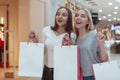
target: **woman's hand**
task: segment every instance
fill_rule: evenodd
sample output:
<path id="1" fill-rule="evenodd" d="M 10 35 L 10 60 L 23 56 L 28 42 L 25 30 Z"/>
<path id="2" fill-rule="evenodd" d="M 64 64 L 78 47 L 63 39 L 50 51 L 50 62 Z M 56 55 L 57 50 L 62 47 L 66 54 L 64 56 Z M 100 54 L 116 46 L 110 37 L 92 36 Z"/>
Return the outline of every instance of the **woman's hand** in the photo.
<path id="1" fill-rule="evenodd" d="M 99 32 L 97 32 L 96 37 L 99 45 L 103 44 L 103 43 L 105 39 L 105 37 L 103 33 Z"/>
<path id="2" fill-rule="evenodd" d="M 38 43 L 38 40 L 35 33 L 34 32 L 30 32 L 28 39 L 28 41 L 36 43 Z"/>
<path id="3" fill-rule="evenodd" d="M 62 45 L 71 45 L 72 43 L 71 38 L 70 40 L 69 34 L 65 34 L 65 36 L 64 36 L 62 41 Z"/>
<path id="4" fill-rule="evenodd" d="M 100 49 L 100 61 L 104 62 L 107 61 L 108 61 L 109 57 L 108 59 L 108 54 L 107 54 L 103 43 L 105 39 L 105 37 L 103 33 L 99 32 L 97 32 L 96 36 Z"/>

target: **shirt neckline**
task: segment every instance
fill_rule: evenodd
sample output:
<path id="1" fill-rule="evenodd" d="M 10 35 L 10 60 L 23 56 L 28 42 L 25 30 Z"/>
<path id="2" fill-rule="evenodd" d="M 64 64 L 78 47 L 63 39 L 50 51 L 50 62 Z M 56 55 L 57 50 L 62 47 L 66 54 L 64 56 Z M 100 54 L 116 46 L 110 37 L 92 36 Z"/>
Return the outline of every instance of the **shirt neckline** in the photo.
<path id="1" fill-rule="evenodd" d="M 59 35 L 56 35 L 54 31 L 50 28 L 50 30 L 54 36 L 58 37 L 62 36 L 66 34 L 66 32 Z"/>

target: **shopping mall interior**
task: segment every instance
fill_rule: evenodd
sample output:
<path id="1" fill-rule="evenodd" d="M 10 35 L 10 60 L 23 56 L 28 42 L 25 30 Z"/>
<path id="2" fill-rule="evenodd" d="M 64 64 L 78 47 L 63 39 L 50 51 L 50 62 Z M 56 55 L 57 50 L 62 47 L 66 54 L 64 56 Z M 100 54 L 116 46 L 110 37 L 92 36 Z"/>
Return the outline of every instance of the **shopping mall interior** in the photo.
<path id="1" fill-rule="evenodd" d="M 42 31 L 43 27 L 47 26 L 48 25 L 53 25 L 54 21 L 54 16 L 56 11 L 58 7 L 63 6 L 70 8 L 74 16 L 75 12 L 75 10 L 79 7 L 84 7 L 91 11 L 92 19 L 96 30 L 97 29 L 101 29 L 103 33 L 106 37 L 105 44 L 106 42 L 106 49 L 109 55 L 111 61 L 112 60 L 117 60 L 118 63 L 120 68 L 120 0 L 0 0 L 0 49 L 0 80 L 2 80 L 6 78 L 6 80 L 14 80 L 12 79 L 19 80 L 40 80 L 40 78 L 30 77 L 22 77 L 18 76 L 19 59 L 20 43 L 21 42 L 28 42 L 28 36 L 31 31 L 34 31 L 36 34 L 38 38 L 38 41 L 41 42 Z M 7 78 L 5 74 L 7 70 L 8 74 L 10 72 L 14 73 L 15 72 L 14 78 Z M 6 66 L 6 68 L 3 67 Z"/>

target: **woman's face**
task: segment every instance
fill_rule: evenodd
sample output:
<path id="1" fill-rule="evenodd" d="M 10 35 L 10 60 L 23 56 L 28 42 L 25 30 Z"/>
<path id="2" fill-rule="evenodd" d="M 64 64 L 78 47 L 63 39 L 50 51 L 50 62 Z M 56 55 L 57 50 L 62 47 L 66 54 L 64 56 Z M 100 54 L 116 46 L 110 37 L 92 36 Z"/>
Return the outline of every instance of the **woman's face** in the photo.
<path id="1" fill-rule="evenodd" d="M 66 9 L 64 8 L 62 8 L 57 11 L 55 19 L 56 19 L 56 22 L 58 25 L 59 26 L 65 27 L 67 23 L 68 17 L 68 13 Z"/>
<path id="2" fill-rule="evenodd" d="M 88 23 L 89 25 L 89 22 L 87 14 L 84 10 L 80 10 L 78 11 L 77 11 L 74 18 L 74 22 L 75 26 L 77 29 L 81 28 L 85 28 Z"/>

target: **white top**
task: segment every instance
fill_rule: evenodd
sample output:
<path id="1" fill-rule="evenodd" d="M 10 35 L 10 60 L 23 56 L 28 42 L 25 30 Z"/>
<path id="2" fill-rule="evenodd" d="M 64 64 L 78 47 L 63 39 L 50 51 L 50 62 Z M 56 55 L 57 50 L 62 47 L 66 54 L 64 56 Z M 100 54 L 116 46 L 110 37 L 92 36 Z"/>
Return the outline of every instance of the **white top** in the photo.
<path id="1" fill-rule="evenodd" d="M 53 68 L 54 66 L 53 62 L 55 61 L 53 60 L 54 58 L 53 59 L 54 53 L 54 49 L 53 51 L 55 45 L 56 46 L 60 45 L 61 47 L 62 44 L 62 40 L 64 36 L 66 33 L 60 34 L 62 35 L 57 36 L 50 27 L 51 26 L 48 26 L 44 28 L 43 31 L 43 36 L 42 41 L 44 42 L 45 46 L 45 65 L 49 66 L 47 67 Z M 71 38 L 74 44 L 75 44 L 76 37 L 75 33 L 72 32 L 71 34 Z"/>

